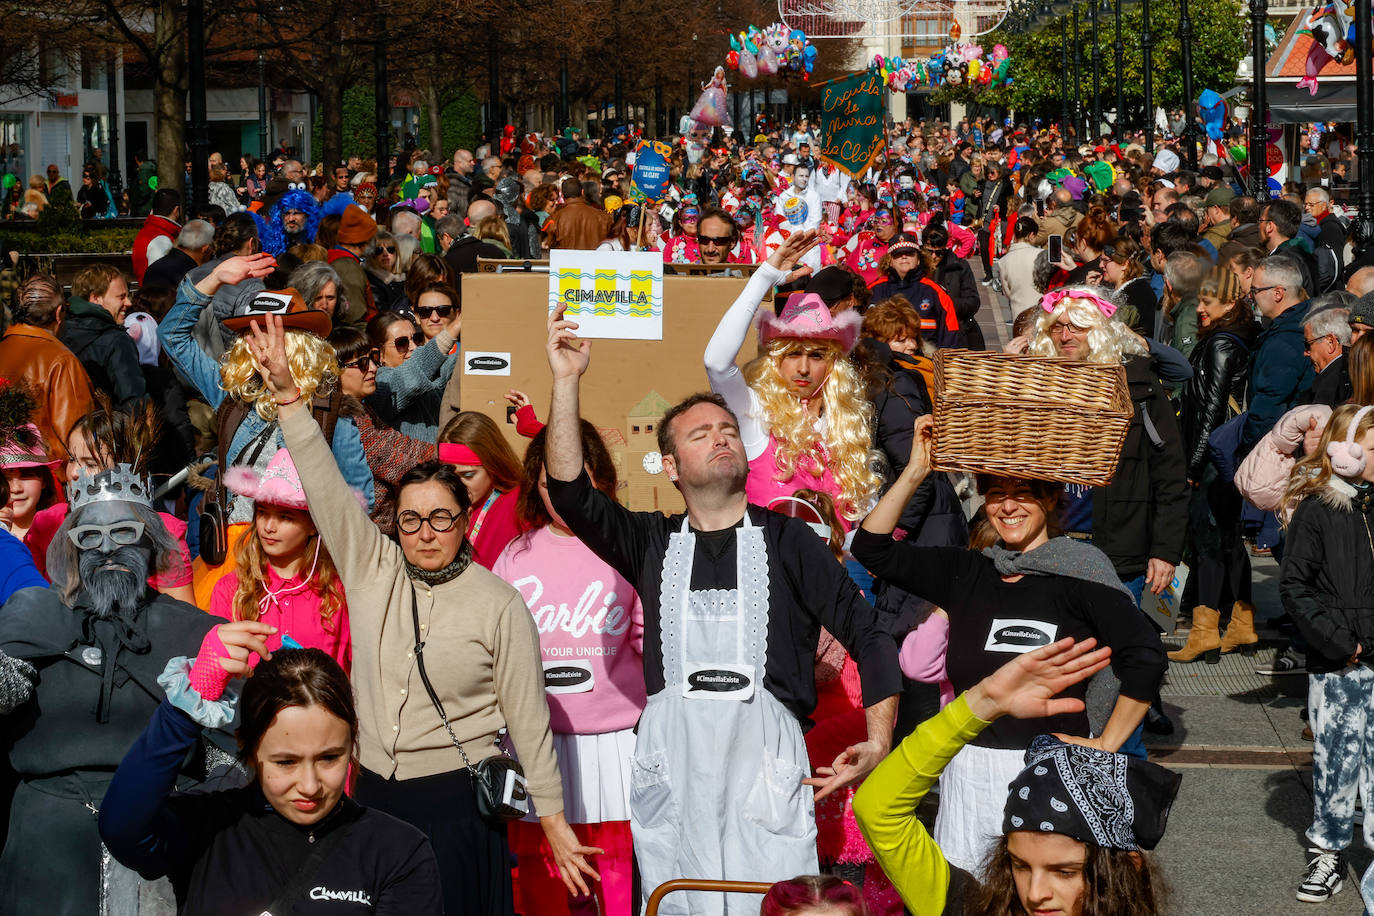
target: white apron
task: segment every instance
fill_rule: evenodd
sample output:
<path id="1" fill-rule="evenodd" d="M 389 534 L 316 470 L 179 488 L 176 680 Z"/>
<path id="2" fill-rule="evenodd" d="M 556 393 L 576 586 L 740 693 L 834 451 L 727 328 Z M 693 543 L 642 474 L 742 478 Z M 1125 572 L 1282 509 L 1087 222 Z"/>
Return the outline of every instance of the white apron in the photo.
<path id="1" fill-rule="evenodd" d="M 736 542 L 737 589 L 690 590 L 695 540 L 684 519 L 682 532 L 670 536 L 661 585 L 661 635 L 665 689 L 649 699 L 639 727 L 632 768 L 631 825 L 645 901 L 657 886 L 676 877 L 772 882 L 818 872 L 813 794 L 802 782 L 810 768 L 798 720 L 763 688 L 768 632 L 768 561 L 763 530 L 751 524 L 747 511 Z M 759 896 L 675 892 L 664 899 L 659 912 L 665 916 L 757 916 Z"/>

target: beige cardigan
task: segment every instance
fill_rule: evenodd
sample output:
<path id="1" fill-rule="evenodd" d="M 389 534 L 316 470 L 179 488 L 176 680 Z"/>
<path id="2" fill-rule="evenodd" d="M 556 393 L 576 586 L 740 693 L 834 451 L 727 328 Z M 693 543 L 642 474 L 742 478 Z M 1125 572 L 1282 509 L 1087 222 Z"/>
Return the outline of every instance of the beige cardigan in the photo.
<path id="1" fill-rule="evenodd" d="M 544 691 L 539 640 L 533 618 L 515 589 L 475 562 L 453 581 L 433 587 L 408 578 L 402 548 L 380 532 L 347 486 L 319 427 L 303 409 L 280 419 L 284 441 L 299 472 L 314 521 L 334 561 L 346 591 L 353 644 L 352 678 L 360 718 L 360 764 L 377 775 L 403 780 L 450 772 L 463 764 L 426 692 L 414 660 L 412 593 L 418 601 L 427 672 L 462 745 L 472 762 L 496 754 L 495 734 L 506 726 L 528 779 L 528 788 L 539 816 L 562 812 L 563 802 Z"/>

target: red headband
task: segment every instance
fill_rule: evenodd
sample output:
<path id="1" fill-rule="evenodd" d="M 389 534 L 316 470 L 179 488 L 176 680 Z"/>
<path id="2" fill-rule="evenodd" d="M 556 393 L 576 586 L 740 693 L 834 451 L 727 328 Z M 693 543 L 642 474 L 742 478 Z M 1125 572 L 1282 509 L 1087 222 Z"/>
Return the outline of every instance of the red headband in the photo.
<path id="1" fill-rule="evenodd" d="M 439 460 L 444 463 L 469 466 L 482 466 L 483 462 L 478 454 L 466 445 L 455 443 L 441 443 L 436 447 Z"/>

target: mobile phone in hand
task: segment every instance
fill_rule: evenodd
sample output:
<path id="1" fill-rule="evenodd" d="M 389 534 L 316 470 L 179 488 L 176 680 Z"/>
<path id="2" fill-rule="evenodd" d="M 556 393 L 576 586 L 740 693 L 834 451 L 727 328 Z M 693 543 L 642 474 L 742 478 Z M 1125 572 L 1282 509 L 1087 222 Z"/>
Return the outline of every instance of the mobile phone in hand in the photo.
<path id="1" fill-rule="evenodd" d="M 1047 248 L 1047 257 L 1051 265 L 1056 265 L 1063 259 L 1063 239 L 1062 235 L 1055 234 L 1048 237 Z"/>

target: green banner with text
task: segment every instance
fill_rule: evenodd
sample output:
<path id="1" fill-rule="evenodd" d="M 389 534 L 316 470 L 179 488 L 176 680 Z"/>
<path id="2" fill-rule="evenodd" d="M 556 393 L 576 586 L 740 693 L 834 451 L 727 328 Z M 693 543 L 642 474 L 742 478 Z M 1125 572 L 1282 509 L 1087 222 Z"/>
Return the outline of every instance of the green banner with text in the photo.
<path id="1" fill-rule="evenodd" d="M 886 89 L 880 75 L 873 70 L 829 82 L 821 88 L 821 129 L 820 158 L 847 172 L 853 179 L 859 179 L 869 168 L 884 148 L 884 95 Z"/>

